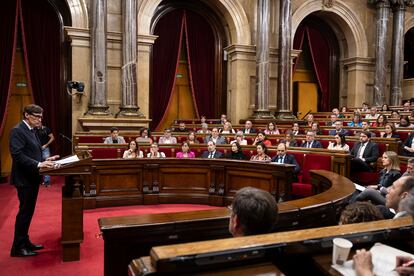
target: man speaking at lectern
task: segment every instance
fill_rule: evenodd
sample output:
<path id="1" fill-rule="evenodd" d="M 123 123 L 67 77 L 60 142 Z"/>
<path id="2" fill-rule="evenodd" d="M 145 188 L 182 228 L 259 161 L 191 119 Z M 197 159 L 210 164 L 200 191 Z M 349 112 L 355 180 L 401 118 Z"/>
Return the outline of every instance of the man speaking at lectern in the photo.
<path id="1" fill-rule="evenodd" d="M 42 145 L 36 134 L 34 129 L 41 125 L 43 110 L 40 106 L 32 104 L 24 107 L 23 114 L 23 121 L 13 128 L 10 135 L 9 146 L 13 162 L 10 180 L 10 183 L 16 187 L 19 201 L 19 210 L 16 217 L 14 237 L 13 243 L 10 255 L 13 257 L 25 257 L 37 255 L 36 250 L 44 249 L 42 245 L 37 245 L 32 243 L 29 238 L 28 232 L 35 208 L 40 183 L 43 181 L 38 171 L 42 168 L 53 168 L 55 164 L 52 160 L 56 160 L 59 156 L 48 157 L 44 162 L 42 159 Z"/>

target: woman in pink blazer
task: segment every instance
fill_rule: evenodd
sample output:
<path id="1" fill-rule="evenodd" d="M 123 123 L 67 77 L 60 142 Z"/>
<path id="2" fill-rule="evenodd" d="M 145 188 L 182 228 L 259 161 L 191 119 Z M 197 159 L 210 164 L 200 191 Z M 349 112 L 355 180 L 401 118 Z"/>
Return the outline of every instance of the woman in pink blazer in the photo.
<path id="1" fill-rule="evenodd" d="M 182 144 L 182 151 L 176 153 L 176 158 L 195 158 L 195 154 L 190 149 L 188 141 L 184 141 Z"/>

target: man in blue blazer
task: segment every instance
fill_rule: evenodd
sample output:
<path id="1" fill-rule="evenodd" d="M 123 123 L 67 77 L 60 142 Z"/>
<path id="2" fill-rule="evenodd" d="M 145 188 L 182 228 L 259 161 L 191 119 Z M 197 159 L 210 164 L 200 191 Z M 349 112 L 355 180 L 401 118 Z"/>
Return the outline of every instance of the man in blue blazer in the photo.
<path id="1" fill-rule="evenodd" d="M 302 145 L 303 148 L 322 148 L 322 146 L 320 142 L 316 140 L 315 139 L 315 133 L 312 131 L 307 131 L 306 136 L 306 140 Z"/>
<path id="2" fill-rule="evenodd" d="M 329 135 L 334 136 L 337 134 L 343 134 L 345 136 L 349 135 L 348 131 L 347 130 L 343 128 L 343 122 L 341 121 L 336 121 L 334 125 L 335 127 L 335 129 L 329 131 Z"/>
<path id="3" fill-rule="evenodd" d="M 300 167 L 295 158 L 293 155 L 287 153 L 286 150 L 286 145 L 283 143 L 279 143 L 277 147 L 277 155 L 272 158 L 271 162 L 283 164 L 290 164 L 295 165 L 295 169 L 294 170 L 296 178 L 298 173 L 299 175 L 300 170 Z"/>
<path id="4" fill-rule="evenodd" d="M 212 141 L 210 140 L 207 145 L 208 145 L 208 151 L 204 151 L 201 156 L 201 158 L 219 158 L 223 157 L 223 154 L 219 151 L 216 150 L 216 144 Z"/>
<path id="5" fill-rule="evenodd" d="M 20 205 L 15 224 L 14 239 L 10 255 L 13 257 L 25 257 L 37 255 L 36 250 L 43 249 L 43 246 L 34 244 L 30 241 L 28 232 L 35 208 L 40 183 L 42 179 L 39 173 L 39 168 L 53 168 L 55 164 L 52 160 L 58 158 L 58 156 L 49 157 L 46 162 L 42 160 L 42 145 L 36 134 L 34 129 L 41 125 L 43 109 L 39 106 L 32 104 L 25 107 L 23 111 L 23 121 L 13 128 L 10 135 L 9 146 L 12 159 L 12 168 L 11 172 L 10 183 L 16 187 Z"/>

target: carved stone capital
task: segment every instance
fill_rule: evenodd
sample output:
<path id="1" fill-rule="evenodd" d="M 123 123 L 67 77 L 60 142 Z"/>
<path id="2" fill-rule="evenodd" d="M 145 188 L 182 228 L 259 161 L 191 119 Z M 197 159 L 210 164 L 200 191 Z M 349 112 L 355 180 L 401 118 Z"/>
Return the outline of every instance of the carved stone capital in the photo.
<path id="1" fill-rule="evenodd" d="M 323 0 L 323 6 L 327 7 L 328 8 L 332 8 L 335 2 L 335 0 Z"/>

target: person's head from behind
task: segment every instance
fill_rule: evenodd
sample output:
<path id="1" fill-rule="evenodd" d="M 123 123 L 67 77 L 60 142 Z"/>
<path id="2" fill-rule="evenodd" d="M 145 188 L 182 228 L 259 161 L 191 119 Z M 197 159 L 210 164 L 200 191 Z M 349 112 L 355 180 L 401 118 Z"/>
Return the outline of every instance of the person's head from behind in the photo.
<path id="1" fill-rule="evenodd" d="M 398 210 L 399 206 L 399 203 L 409 194 L 410 190 L 414 188 L 414 177 L 412 176 L 404 176 L 394 181 L 393 185 L 388 188 L 388 192 L 386 196 L 386 207 L 394 209 L 396 211 L 400 211 Z"/>
<path id="2" fill-rule="evenodd" d="M 119 132 L 119 129 L 116 127 L 112 127 L 110 131 L 111 131 L 111 135 L 112 139 L 116 140 L 118 136 Z"/>
<path id="3" fill-rule="evenodd" d="M 269 192 L 259 189 L 251 187 L 246 187 L 241 189 L 235 194 L 231 207 L 230 206 L 231 212 L 229 224 L 229 232 L 235 237 L 269 233 L 277 222 L 278 214 L 278 208 L 275 199 Z"/>
<path id="4" fill-rule="evenodd" d="M 374 221 L 383 219 L 383 216 L 379 210 L 376 206 L 369 202 L 355 202 L 350 204 L 342 211 L 339 223 L 340 225 L 344 224 L 348 224 L 364 222 Z"/>
<path id="5" fill-rule="evenodd" d="M 30 104 L 30 105 L 25 106 L 23 110 L 23 117 L 24 119 L 31 127 L 36 128 L 37 128 L 41 127 L 42 123 L 43 115 L 43 109 L 39 106 L 34 104 Z"/>

